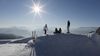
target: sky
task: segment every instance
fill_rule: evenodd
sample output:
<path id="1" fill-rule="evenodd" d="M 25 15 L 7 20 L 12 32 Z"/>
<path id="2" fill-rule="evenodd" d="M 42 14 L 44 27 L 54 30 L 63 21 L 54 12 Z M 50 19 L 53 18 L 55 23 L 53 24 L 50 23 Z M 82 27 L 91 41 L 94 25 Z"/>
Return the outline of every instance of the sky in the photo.
<path id="1" fill-rule="evenodd" d="M 45 24 L 48 24 L 49 27 L 59 27 L 66 28 L 67 24 L 67 21 L 70 20 L 71 26 L 71 28 L 84 27 L 99 27 L 100 25 L 100 0 L 0 0 L 0 27 L 28 27 L 30 29 L 42 28 Z M 43 6 L 42 10 L 46 12 L 41 12 L 41 15 L 36 15 L 36 17 L 34 13 L 29 13 L 33 10 L 29 7 L 32 7 L 34 1 L 35 2 L 37 3 L 40 2 L 40 6 Z"/>

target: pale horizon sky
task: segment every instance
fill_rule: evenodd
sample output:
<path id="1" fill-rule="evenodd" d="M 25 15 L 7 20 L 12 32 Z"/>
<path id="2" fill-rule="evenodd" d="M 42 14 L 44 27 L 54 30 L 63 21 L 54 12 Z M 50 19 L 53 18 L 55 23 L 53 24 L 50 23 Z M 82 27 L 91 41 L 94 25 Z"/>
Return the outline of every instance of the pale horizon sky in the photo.
<path id="1" fill-rule="evenodd" d="M 31 7 L 33 3 L 32 2 L 32 0 L 4 0 L 0 0 L 0 25 L 1 29 L 3 27 L 26 27 L 32 29 L 41 28 L 46 24 L 48 24 L 49 27 L 60 27 L 65 28 L 66 26 L 67 20 L 70 20 L 71 24 L 71 28 L 84 27 L 99 27 L 100 25 L 100 0 L 33 0 L 34 1 L 38 1 L 36 2 L 40 1 L 41 6 L 42 5 L 46 5 L 43 8 L 43 10 L 47 13 L 41 13 L 41 17 L 37 16 L 39 15 L 35 16 L 33 15 L 35 14 L 29 14 L 30 10 L 31 11 L 30 7 Z"/>

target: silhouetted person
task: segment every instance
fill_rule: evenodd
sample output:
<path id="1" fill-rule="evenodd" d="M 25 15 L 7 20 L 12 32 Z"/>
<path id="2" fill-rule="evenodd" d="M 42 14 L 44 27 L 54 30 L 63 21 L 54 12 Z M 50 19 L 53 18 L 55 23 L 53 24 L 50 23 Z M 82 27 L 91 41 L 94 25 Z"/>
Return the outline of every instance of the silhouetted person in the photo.
<path id="1" fill-rule="evenodd" d="M 55 30 L 54 34 L 58 33 L 58 29 L 56 27 Z"/>
<path id="2" fill-rule="evenodd" d="M 62 33 L 62 29 L 60 27 L 59 29 L 59 33 Z"/>
<path id="3" fill-rule="evenodd" d="M 70 25 L 70 21 L 68 19 L 67 24 L 67 33 L 70 33 L 70 29 L 69 31 Z"/>
<path id="4" fill-rule="evenodd" d="M 48 30 L 47 24 L 46 23 L 44 27 L 43 31 L 44 29 L 44 34 L 47 34 L 47 30 Z"/>

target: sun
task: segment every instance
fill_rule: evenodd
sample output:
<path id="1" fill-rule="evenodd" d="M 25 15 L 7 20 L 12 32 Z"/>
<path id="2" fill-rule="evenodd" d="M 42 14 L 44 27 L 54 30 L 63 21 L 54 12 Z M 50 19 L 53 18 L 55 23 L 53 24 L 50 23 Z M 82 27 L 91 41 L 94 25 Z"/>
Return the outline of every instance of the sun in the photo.
<path id="1" fill-rule="evenodd" d="M 32 8 L 33 12 L 38 13 L 42 12 L 41 11 L 41 7 L 39 6 L 35 6 Z"/>
<path id="2" fill-rule="evenodd" d="M 40 5 L 40 3 L 34 3 L 32 7 L 31 6 L 32 12 L 32 13 L 40 15 L 43 11 L 43 7 L 44 6 Z"/>
<path id="3" fill-rule="evenodd" d="M 34 17 L 38 17 L 36 16 L 42 17 L 42 13 L 43 14 L 47 13 L 44 8 L 46 5 L 45 3 L 40 3 L 42 2 L 38 1 L 37 2 L 32 0 L 32 5 L 27 7 L 29 7 L 30 8 L 30 12 L 27 14 L 34 14 Z"/>

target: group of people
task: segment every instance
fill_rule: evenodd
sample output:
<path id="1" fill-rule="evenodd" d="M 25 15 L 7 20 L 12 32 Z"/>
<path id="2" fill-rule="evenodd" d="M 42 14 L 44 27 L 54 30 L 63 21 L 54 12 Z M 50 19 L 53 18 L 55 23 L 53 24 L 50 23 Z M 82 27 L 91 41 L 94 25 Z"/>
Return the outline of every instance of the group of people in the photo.
<path id="1" fill-rule="evenodd" d="M 54 34 L 61 33 L 62 33 L 62 29 L 60 28 L 59 27 L 59 31 L 56 27 L 55 30 Z"/>
<path id="2" fill-rule="evenodd" d="M 30 40 L 27 44 L 27 46 L 31 47 L 35 46 L 35 41 L 36 35 L 36 31 L 33 32 L 32 30 L 32 39 L 34 40 Z M 62 29 L 60 27 L 59 29 L 55 28 L 55 31 L 52 33 L 57 34 L 62 33 Z M 70 29 L 69 31 L 70 25 L 70 21 L 68 19 L 67 24 L 67 33 L 70 33 Z M 47 24 L 45 24 L 44 28 L 43 31 L 44 29 L 44 34 L 47 35 L 48 28 Z"/>
<path id="3" fill-rule="evenodd" d="M 48 28 L 47 24 L 45 24 L 44 28 L 43 28 L 45 36 L 47 34 Z M 68 19 L 67 24 L 67 33 L 70 33 L 70 29 L 69 31 L 70 25 L 70 21 Z M 62 29 L 60 28 L 59 27 L 59 31 L 56 27 L 55 30 L 54 34 L 58 33 L 62 33 Z"/>

